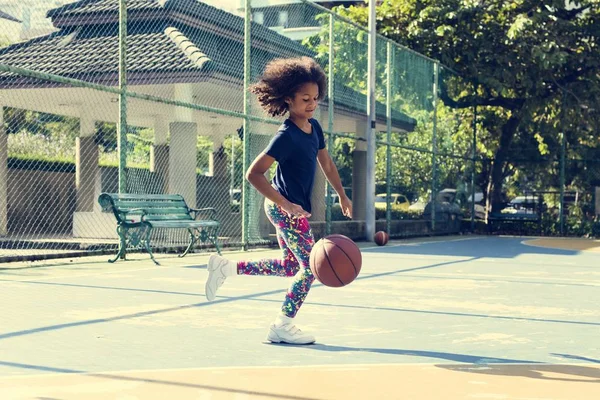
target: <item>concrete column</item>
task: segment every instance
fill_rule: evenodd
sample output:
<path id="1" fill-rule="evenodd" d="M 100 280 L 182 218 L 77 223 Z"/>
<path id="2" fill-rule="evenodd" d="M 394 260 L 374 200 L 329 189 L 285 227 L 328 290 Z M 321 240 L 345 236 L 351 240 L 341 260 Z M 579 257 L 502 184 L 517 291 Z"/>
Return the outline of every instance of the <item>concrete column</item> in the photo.
<path id="1" fill-rule="evenodd" d="M 194 122 L 194 110 L 189 108 L 181 107 L 175 107 L 172 120 L 178 122 L 170 122 L 169 126 L 170 146 L 168 153 L 168 192 L 174 194 L 182 194 L 190 207 L 196 207 L 197 202 L 196 195 L 197 140 L 198 130 L 198 125 Z M 175 100 L 189 103 L 193 103 L 193 86 L 189 84 L 174 84 L 174 96 Z"/>
<path id="2" fill-rule="evenodd" d="M 326 188 L 327 180 L 317 162 L 311 198 L 311 203 L 312 209 L 310 221 L 325 221 L 326 217 Z M 313 117 L 318 120 L 323 128 L 326 129 L 328 123 L 327 119 L 323 120 L 323 116 L 328 117 L 323 112 L 322 108 L 318 106 Z M 327 145 L 327 139 L 325 136 L 325 142 Z"/>
<path id="3" fill-rule="evenodd" d="M 156 116 L 154 123 L 154 143 L 151 147 L 150 160 L 150 171 L 156 173 L 158 177 L 163 183 L 162 193 L 167 193 L 169 186 L 168 177 L 169 179 L 169 147 L 167 143 L 169 130 L 169 126 L 165 117 L 161 116 Z"/>
<path id="4" fill-rule="evenodd" d="M 310 221 L 325 221 L 326 217 L 326 187 L 327 181 L 325 176 L 317 162 L 317 167 L 315 175 L 311 200 L 312 209 Z"/>
<path id="5" fill-rule="evenodd" d="M 211 129 L 206 132 L 206 136 L 209 136 L 212 140 L 212 150 L 208 157 L 209 165 L 208 176 L 214 176 L 225 177 L 227 174 L 227 168 L 225 156 L 222 147 L 226 136 L 225 127 L 218 124 L 211 124 L 207 126 Z"/>
<path id="6" fill-rule="evenodd" d="M 224 151 L 220 148 L 224 140 L 223 133 L 223 127 L 218 122 L 200 124 L 198 134 L 203 137 L 209 138 L 212 142 L 212 147 L 208 154 L 209 164 L 209 170 L 207 174 L 199 178 L 201 183 L 197 191 L 198 203 L 200 207 L 215 207 L 221 219 L 225 218 L 231 211 L 229 191 L 229 176 L 227 173 L 227 164 Z"/>
<path id="7" fill-rule="evenodd" d="M 4 236 L 8 234 L 8 137 L 4 125 L 4 108 L 0 105 L 0 236 Z"/>
<path id="8" fill-rule="evenodd" d="M 228 172 L 229 164 L 226 155 L 232 152 L 229 144 L 227 148 L 223 148 L 225 139 L 231 138 L 233 134 L 237 136 L 237 131 L 242 123 L 240 120 L 227 120 L 223 118 L 219 122 L 218 124 L 212 124 L 210 135 L 213 141 L 213 152 L 210 161 L 210 166 L 209 175 L 221 178 L 225 178 L 230 183 L 231 178 Z M 236 156 L 241 158 L 241 153 Z"/>
<path id="9" fill-rule="evenodd" d="M 353 155 L 353 168 L 352 191 L 353 213 L 353 220 L 366 220 L 366 184 L 367 162 L 367 146 L 366 142 L 362 140 L 358 140 L 355 145 L 355 149 Z M 365 138 L 367 120 L 360 120 L 356 122 L 356 134 L 357 138 Z"/>
<path id="10" fill-rule="evenodd" d="M 215 177 L 227 180 L 227 182 L 230 178 L 228 171 L 228 162 L 225 151 L 222 144 L 218 146 L 213 144 L 213 151 L 210 155 L 209 159 L 210 163 L 209 175 Z"/>
<path id="11" fill-rule="evenodd" d="M 176 100 L 188 103 L 194 103 L 193 92 L 193 86 L 190 84 L 174 84 L 174 96 Z M 192 122 L 194 114 L 194 110 L 189 108 L 183 107 L 175 107 L 174 116 L 175 121 Z"/>
<path id="12" fill-rule="evenodd" d="M 94 135 L 96 131 L 95 122 L 85 111 L 81 113 L 80 122 L 80 133 L 76 140 L 76 188 L 77 192 L 76 203 L 76 211 L 81 212 L 81 211 L 90 212 L 94 210 L 94 205 L 96 202 L 96 180 L 99 173 L 99 151 L 94 139 Z"/>
<path id="13" fill-rule="evenodd" d="M 600 215 L 600 187 L 595 187 L 595 213 L 597 216 Z M 1 156 L 0 158 L 1 160 Z"/>
<path id="14" fill-rule="evenodd" d="M 169 193 L 182 195 L 190 207 L 195 207 L 197 202 L 196 197 L 197 135 L 198 128 L 196 123 L 188 122 L 173 122 L 169 124 L 170 138 L 170 143 L 168 164 L 169 166 L 168 183 Z"/>

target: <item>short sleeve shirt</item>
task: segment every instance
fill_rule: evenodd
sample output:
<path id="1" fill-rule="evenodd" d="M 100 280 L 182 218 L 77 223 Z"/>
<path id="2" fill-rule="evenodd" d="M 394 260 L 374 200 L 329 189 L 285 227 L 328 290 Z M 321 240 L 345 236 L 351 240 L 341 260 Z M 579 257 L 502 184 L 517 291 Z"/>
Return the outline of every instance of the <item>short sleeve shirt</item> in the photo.
<path id="1" fill-rule="evenodd" d="M 290 202 L 300 205 L 305 210 L 311 213 L 311 198 L 316 168 L 318 151 L 325 148 L 324 134 L 320 125 L 316 119 L 310 119 L 312 133 L 308 134 L 303 131 L 294 123 L 290 119 L 286 119 L 263 153 L 275 158 L 278 163 L 275 175 L 272 181 L 273 187 Z"/>

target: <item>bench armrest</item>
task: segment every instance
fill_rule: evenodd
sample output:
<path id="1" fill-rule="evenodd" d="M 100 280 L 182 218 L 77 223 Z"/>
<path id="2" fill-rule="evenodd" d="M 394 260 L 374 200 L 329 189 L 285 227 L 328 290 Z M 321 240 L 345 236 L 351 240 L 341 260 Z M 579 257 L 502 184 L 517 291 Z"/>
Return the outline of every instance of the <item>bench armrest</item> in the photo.
<path id="1" fill-rule="evenodd" d="M 198 219 L 198 216 L 203 213 L 207 213 L 210 214 L 210 218 L 214 220 L 216 220 L 216 209 L 211 207 L 207 207 L 209 208 L 203 208 L 199 209 L 193 208 L 189 208 L 190 212 L 195 220 Z"/>

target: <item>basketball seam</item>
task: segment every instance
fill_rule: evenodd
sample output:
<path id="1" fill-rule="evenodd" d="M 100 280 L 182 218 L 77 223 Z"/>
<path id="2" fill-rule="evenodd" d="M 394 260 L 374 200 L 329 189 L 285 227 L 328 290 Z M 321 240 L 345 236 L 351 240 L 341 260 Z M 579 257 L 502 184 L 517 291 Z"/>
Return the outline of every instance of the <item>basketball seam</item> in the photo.
<path id="1" fill-rule="evenodd" d="M 385 234 L 384 235 L 383 244 L 380 246 L 383 246 L 388 243 L 389 239 L 389 235 L 388 233 L 384 231 L 379 231 Z M 376 233 L 375 238 L 377 235 Z"/>
<path id="2" fill-rule="evenodd" d="M 334 267 L 329 258 L 326 247 L 324 246 L 323 245 L 323 249 L 325 256 L 327 259 L 332 271 L 340 283 L 344 286 L 346 285 L 339 277 L 336 272 Z M 336 247 L 340 247 L 338 246 L 336 245 Z M 334 244 L 335 246 L 335 243 Z"/>
<path id="3" fill-rule="evenodd" d="M 336 236 L 336 238 L 341 239 L 345 241 L 349 242 L 353 244 L 355 244 L 355 242 L 351 239 L 342 235 L 338 236 Z"/>
<path id="4" fill-rule="evenodd" d="M 341 247 L 334 243 L 344 254 L 350 262 L 352 265 L 355 271 L 355 275 L 359 274 L 358 273 L 356 266 L 354 264 L 353 260 L 349 256 Z"/>

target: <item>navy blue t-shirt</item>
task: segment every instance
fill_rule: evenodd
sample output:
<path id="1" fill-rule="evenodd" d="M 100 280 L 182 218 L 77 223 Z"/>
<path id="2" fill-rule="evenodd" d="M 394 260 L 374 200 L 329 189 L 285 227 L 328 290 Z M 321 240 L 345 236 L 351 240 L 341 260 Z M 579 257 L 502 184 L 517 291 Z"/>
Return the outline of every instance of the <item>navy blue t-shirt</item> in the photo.
<path id="1" fill-rule="evenodd" d="M 322 128 L 316 119 L 310 119 L 313 133 L 307 134 L 289 119 L 285 119 L 278 132 L 263 152 L 277 160 L 278 164 L 272 184 L 276 190 L 290 202 L 300 205 L 305 210 L 311 213 L 311 197 L 317 161 L 318 150 L 325 148 L 325 143 Z"/>

